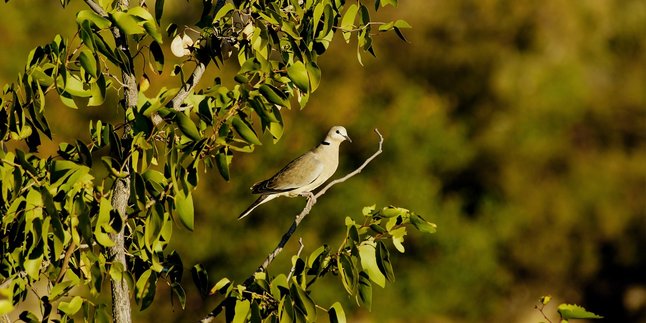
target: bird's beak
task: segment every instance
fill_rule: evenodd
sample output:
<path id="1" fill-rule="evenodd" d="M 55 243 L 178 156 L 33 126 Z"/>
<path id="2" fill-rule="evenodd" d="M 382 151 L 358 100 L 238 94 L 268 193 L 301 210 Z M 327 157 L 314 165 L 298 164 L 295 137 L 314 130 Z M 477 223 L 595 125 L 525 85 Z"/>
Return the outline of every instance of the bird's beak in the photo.
<path id="1" fill-rule="evenodd" d="M 352 142 L 352 141 L 348 135 L 345 135 L 344 138 L 350 142 L 351 144 Z"/>

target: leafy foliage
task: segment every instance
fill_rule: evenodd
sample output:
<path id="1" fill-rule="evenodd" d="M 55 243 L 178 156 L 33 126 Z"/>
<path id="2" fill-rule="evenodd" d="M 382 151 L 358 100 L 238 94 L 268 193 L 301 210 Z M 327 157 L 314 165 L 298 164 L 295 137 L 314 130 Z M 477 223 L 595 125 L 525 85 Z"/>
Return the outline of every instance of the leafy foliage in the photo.
<path id="1" fill-rule="evenodd" d="M 370 15 L 367 7 L 359 0 L 346 8 L 344 1 L 334 0 L 311 1 L 261 1 L 205 2 L 201 16 L 194 26 L 199 35 L 194 41 L 173 22 L 163 29 L 164 1 L 156 1 L 154 10 L 139 6 L 128 6 L 127 1 L 85 1 L 89 8 L 76 13 L 77 33 L 70 38 L 58 35 L 48 44 L 34 48 L 28 55 L 24 70 L 14 83 L 5 85 L 0 96 L 0 139 L 3 147 L 25 141 L 30 152 L 0 150 L 0 173 L 1 253 L 0 274 L 2 295 L 10 301 L 0 299 L 0 314 L 5 314 L 25 299 L 34 283 L 45 280 L 48 291 L 40 299 L 44 320 L 54 313 L 65 319 L 83 314 L 85 318 L 106 318 L 107 307 L 97 301 L 106 280 L 125 281 L 134 288 L 134 299 L 142 310 L 150 306 L 160 280 L 168 284 L 185 308 L 186 294 L 181 284 L 183 264 L 179 254 L 167 250 L 176 222 L 189 230 L 194 230 L 193 192 L 199 181 L 199 171 L 217 168 L 224 179 L 230 179 L 229 169 L 234 153 L 250 153 L 261 143 L 259 134 L 268 133 L 277 141 L 283 134 L 282 109 L 297 104 L 302 109 L 321 81 L 321 71 L 316 61 L 327 49 L 339 29 L 346 40 L 355 35 L 360 45 L 357 54 L 366 51 L 373 54 Z M 97 106 L 122 110 L 126 119 L 120 124 L 100 119 L 89 123 L 89 142 L 60 143 L 56 155 L 40 157 L 41 134 L 52 140 L 52 134 L 45 113 L 52 97 L 74 110 Z M 145 94 L 153 80 L 149 75 L 161 74 L 165 70 L 164 29 L 170 38 L 179 39 L 179 55 L 186 61 L 173 67 L 171 75 L 181 81 L 181 87 L 163 87 L 154 95 Z M 376 279 L 377 272 L 391 268 L 385 247 L 375 242 L 382 258 L 370 260 L 368 273 L 353 275 L 357 268 L 346 265 L 351 274 L 353 292 L 369 305 L 369 278 Z M 211 62 L 218 66 L 229 64 L 239 69 L 230 85 L 218 78 L 212 86 L 193 92 L 204 68 Z M 293 306 L 311 319 L 313 306 L 302 286 L 289 285 L 289 297 L 296 301 Z M 119 184 L 126 187 L 127 210 L 124 218 L 117 209 Z M 412 215 L 406 211 L 398 216 L 402 221 L 393 224 L 399 245 L 405 233 L 402 226 Z M 240 302 L 235 305 L 236 313 L 258 313 L 256 302 Z M 125 249 L 128 256 L 125 264 L 114 260 L 109 248 Z M 117 106 L 107 99 L 113 90 L 124 95 Z M 189 79 L 184 80 L 184 69 L 194 62 L 196 66 Z M 85 288 L 90 296 L 70 295 L 72 289 Z M 22 320 L 39 320 L 33 313 L 23 312 Z M 344 314 L 338 305 L 334 311 L 339 319 Z M 114 237 L 125 234 L 124 246 Z M 197 282 L 205 280 L 196 268 Z"/>
<path id="2" fill-rule="evenodd" d="M 435 232 L 435 224 L 428 222 L 418 215 L 406 209 L 391 206 L 377 210 L 374 205 L 363 209 L 363 219 L 358 222 L 347 216 L 345 222 L 347 229 L 345 237 L 340 245 L 336 249 L 326 245 L 318 247 L 308 257 L 293 256 L 291 270 L 287 275 L 283 273 L 271 277 L 267 272 L 259 271 L 242 284 L 236 284 L 226 277 L 221 279 L 210 289 L 210 293 L 225 297 L 211 315 L 217 316 L 224 312 L 227 321 L 243 322 L 247 321 L 256 322 L 267 319 L 272 322 L 311 322 L 317 320 L 317 308 L 326 309 L 330 322 L 345 322 L 345 313 L 340 303 L 336 302 L 328 307 L 317 304 L 311 295 L 317 281 L 328 274 L 338 276 L 347 294 L 355 299 L 357 304 L 371 309 L 373 283 L 382 288 L 386 286 L 386 281 L 394 282 L 395 278 L 389 250 L 385 242 L 390 240 L 395 249 L 403 253 L 403 238 L 407 233 L 407 228 L 412 226 L 422 232 L 431 233 Z M 194 278 L 199 290 L 206 290 L 205 271 L 196 266 Z"/>

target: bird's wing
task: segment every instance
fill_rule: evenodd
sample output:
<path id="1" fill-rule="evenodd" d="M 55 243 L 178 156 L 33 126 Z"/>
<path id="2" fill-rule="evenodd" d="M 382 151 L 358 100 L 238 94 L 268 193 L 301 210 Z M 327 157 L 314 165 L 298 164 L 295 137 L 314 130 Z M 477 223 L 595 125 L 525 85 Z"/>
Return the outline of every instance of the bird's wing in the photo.
<path id="1" fill-rule="evenodd" d="M 256 184 L 252 187 L 252 193 L 256 194 L 261 193 L 271 193 L 288 192 L 307 185 L 313 182 L 322 174 L 324 166 L 322 162 L 318 159 L 314 153 L 309 152 L 294 160 L 288 164 L 271 178 Z"/>

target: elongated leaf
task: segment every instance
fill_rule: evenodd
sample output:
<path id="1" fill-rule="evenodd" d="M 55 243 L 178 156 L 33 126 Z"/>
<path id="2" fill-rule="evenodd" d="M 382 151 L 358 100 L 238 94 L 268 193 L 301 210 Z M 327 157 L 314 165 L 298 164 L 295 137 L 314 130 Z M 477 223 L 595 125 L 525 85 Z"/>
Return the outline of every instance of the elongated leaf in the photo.
<path id="1" fill-rule="evenodd" d="M 236 8 L 230 3 L 226 3 L 221 7 L 215 15 L 213 21 L 214 24 L 218 22 L 226 15 L 230 12 Z"/>
<path id="2" fill-rule="evenodd" d="M 182 112 L 175 112 L 175 119 L 180 130 L 189 138 L 195 141 L 201 140 L 201 136 L 195 124 L 187 115 Z"/>
<path id="3" fill-rule="evenodd" d="M 437 226 L 436 225 L 425 220 L 420 216 L 416 214 L 411 214 L 410 217 L 410 221 L 416 229 L 417 229 L 422 232 L 429 233 L 435 233 L 436 231 Z"/>
<path id="4" fill-rule="evenodd" d="M 346 317 L 342 306 L 339 302 L 335 302 L 328 310 L 328 314 L 330 323 L 345 323 L 346 321 Z"/>
<path id="5" fill-rule="evenodd" d="M 231 162 L 232 158 L 232 154 L 224 147 L 220 149 L 216 155 L 216 165 L 221 176 L 227 181 L 230 179 L 229 166 Z"/>
<path id="6" fill-rule="evenodd" d="M 158 42 L 154 41 L 150 44 L 149 51 L 149 62 L 151 69 L 161 76 L 161 72 L 162 74 L 164 63 L 164 56 L 161 47 Z"/>
<path id="7" fill-rule="evenodd" d="M 350 30 L 354 29 L 354 22 L 359 9 L 359 5 L 358 7 L 357 4 L 353 3 L 348 8 L 342 18 L 340 27 L 343 31 L 343 36 L 346 42 L 349 42 L 351 34 Z"/>
<path id="8" fill-rule="evenodd" d="M 361 265 L 363 269 L 371 280 L 381 287 L 385 287 L 385 277 L 382 273 L 378 265 L 376 257 L 376 245 L 374 241 L 367 241 L 358 246 L 360 257 Z"/>
<path id="9" fill-rule="evenodd" d="M 310 87 L 310 83 L 309 79 L 308 72 L 305 66 L 302 61 L 298 61 L 293 64 L 287 68 L 287 72 L 288 76 L 300 90 L 304 92 L 308 92 Z"/>
<path id="10" fill-rule="evenodd" d="M 273 87 L 266 84 L 264 84 L 260 86 L 259 91 L 269 102 L 286 107 L 287 105 L 279 90 Z"/>
<path id="11" fill-rule="evenodd" d="M 157 273 L 151 270 L 153 269 L 148 269 L 140 276 L 135 285 L 135 298 L 140 305 L 140 309 L 143 310 L 147 308 L 151 304 L 154 299 L 157 279 Z"/>
<path id="12" fill-rule="evenodd" d="M 139 25 L 134 17 L 128 13 L 117 11 L 110 14 L 116 24 L 125 34 L 130 35 L 144 34 L 146 32 L 143 27 Z"/>
<path id="13" fill-rule="evenodd" d="M 91 51 L 87 50 L 82 50 L 80 54 L 79 55 L 79 60 L 81 65 L 85 70 L 87 72 L 91 75 L 96 78 L 100 72 L 98 62 L 96 58 L 94 56 Z"/>
<path id="14" fill-rule="evenodd" d="M 300 310 L 305 316 L 308 322 L 316 322 L 316 307 L 314 302 L 309 296 L 297 283 L 293 282 L 290 288 L 291 295 L 295 302 L 296 308 Z"/>
<path id="15" fill-rule="evenodd" d="M 376 249 L 376 259 L 379 270 L 385 275 L 389 282 L 393 282 L 395 279 L 394 272 L 393 270 L 389 252 L 385 245 L 382 241 L 378 241 Z"/>
<path id="16" fill-rule="evenodd" d="M 604 317 L 593 313 L 588 311 L 581 306 L 573 304 L 560 304 L 557 310 L 561 316 L 561 318 L 565 320 L 576 319 L 600 319 Z"/>
<path id="17" fill-rule="evenodd" d="M 175 196 L 175 205 L 177 214 L 179 217 L 180 221 L 188 230 L 193 231 L 194 227 L 194 209 L 192 195 L 190 192 L 186 193 L 182 190 L 179 190 Z"/>
<path id="18" fill-rule="evenodd" d="M 246 322 L 250 309 L 250 302 L 247 300 L 237 300 L 236 303 L 234 311 L 235 313 L 233 318 L 232 323 L 242 323 Z"/>
<path id="19" fill-rule="evenodd" d="M 236 116 L 232 118 L 232 125 L 241 138 L 250 143 L 257 145 L 262 145 L 255 132 L 251 126 L 244 121 L 240 117 Z"/>
<path id="20" fill-rule="evenodd" d="M 84 21 L 89 21 L 95 26 L 100 29 L 104 29 L 111 26 L 111 22 L 103 17 L 100 16 L 94 12 L 90 10 L 82 10 L 77 13 L 76 20 L 80 26 Z"/>
<path id="21" fill-rule="evenodd" d="M 311 92 L 314 92 L 318 87 L 320 83 L 321 77 L 321 71 L 317 64 L 314 62 L 307 62 L 306 67 L 309 79 Z"/>
<path id="22" fill-rule="evenodd" d="M 156 0 L 155 3 L 155 20 L 159 26 L 162 16 L 163 16 L 164 4 L 165 0 Z"/>
<path id="23" fill-rule="evenodd" d="M 363 305 L 367 307 L 369 311 L 371 310 L 372 300 L 372 286 L 369 277 L 364 271 L 359 273 L 358 290 L 358 298 Z"/>

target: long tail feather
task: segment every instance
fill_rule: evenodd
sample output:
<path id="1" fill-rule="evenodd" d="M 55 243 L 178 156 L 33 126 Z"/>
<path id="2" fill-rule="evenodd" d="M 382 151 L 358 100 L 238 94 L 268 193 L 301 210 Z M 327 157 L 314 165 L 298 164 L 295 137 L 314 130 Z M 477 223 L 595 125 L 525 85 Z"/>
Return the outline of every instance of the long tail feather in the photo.
<path id="1" fill-rule="evenodd" d="M 238 219 L 239 220 L 245 217 L 251 213 L 255 208 L 264 203 L 267 202 L 277 196 L 273 195 L 260 195 L 258 199 L 253 202 L 246 210 L 242 212 Z"/>

